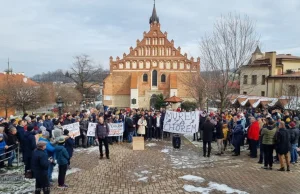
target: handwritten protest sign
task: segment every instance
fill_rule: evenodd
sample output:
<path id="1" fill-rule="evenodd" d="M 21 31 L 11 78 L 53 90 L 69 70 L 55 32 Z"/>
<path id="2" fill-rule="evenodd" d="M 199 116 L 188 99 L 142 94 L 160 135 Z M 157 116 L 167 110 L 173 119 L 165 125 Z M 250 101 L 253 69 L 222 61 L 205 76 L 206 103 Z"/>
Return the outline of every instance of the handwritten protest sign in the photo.
<path id="1" fill-rule="evenodd" d="M 69 132 L 69 136 L 74 137 L 80 136 L 80 131 L 79 122 L 75 122 L 77 123 L 74 123 L 62 126 L 63 130 L 67 129 Z"/>
<path id="2" fill-rule="evenodd" d="M 110 131 L 109 136 L 122 136 L 124 131 L 123 124 L 124 123 L 108 123 L 109 129 Z M 95 136 L 95 132 L 97 124 L 98 123 L 89 123 L 87 134 L 87 136 L 93 136 L 91 137 Z"/>
<path id="3" fill-rule="evenodd" d="M 198 131 L 199 123 L 199 111 L 187 112 L 181 112 L 167 111 L 165 115 L 163 127 L 163 131 L 167 132 L 185 134 L 192 134 L 197 132 Z"/>

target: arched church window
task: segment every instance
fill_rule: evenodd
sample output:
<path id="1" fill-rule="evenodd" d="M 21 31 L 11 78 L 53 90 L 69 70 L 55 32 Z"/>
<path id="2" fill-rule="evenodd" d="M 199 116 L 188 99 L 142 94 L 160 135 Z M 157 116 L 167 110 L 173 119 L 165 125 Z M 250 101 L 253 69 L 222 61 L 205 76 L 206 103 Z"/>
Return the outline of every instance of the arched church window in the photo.
<path id="1" fill-rule="evenodd" d="M 143 74 L 143 82 L 148 82 L 148 75 L 147 74 Z"/>
<path id="2" fill-rule="evenodd" d="M 157 84 L 157 71 L 155 70 L 153 70 L 152 75 L 152 86 L 155 86 L 156 88 Z"/>
<path id="3" fill-rule="evenodd" d="M 166 76 L 167 75 L 163 74 L 161 76 L 161 82 L 164 83 L 166 82 Z"/>

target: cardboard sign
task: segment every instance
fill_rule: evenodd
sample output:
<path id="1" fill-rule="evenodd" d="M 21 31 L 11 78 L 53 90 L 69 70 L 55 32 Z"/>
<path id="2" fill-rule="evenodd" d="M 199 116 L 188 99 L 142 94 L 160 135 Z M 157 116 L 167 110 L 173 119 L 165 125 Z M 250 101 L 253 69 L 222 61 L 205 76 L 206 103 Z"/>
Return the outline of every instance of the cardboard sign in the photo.
<path id="1" fill-rule="evenodd" d="M 124 124 L 122 123 L 108 123 L 108 126 L 110 131 L 109 136 L 123 136 L 124 130 Z M 87 134 L 87 136 L 95 137 L 93 136 L 95 136 L 95 132 L 97 124 L 98 123 L 89 123 Z"/>
<path id="2" fill-rule="evenodd" d="M 133 145 L 132 143 L 133 147 L 133 150 L 144 150 L 144 137 L 133 137 Z"/>
<path id="3" fill-rule="evenodd" d="M 80 131 L 79 122 L 75 122 L 77 123 L 74 123 L 62 126 L 63 130 L 67 129 L 69 132 L 69 136 L 71 137 L 75 137 L 80 136 Z"/>
<path id="4" fill-rule="evenodd" d="M 163 126 L 163 131 L 167 132 L 183 134 L 193 134 L 197 132 L 198 132 L 199 122 L 199 117 L 200 113 L 199 111 L 187 112 L 181 112 L 167 111 L 165 115 Z"/>

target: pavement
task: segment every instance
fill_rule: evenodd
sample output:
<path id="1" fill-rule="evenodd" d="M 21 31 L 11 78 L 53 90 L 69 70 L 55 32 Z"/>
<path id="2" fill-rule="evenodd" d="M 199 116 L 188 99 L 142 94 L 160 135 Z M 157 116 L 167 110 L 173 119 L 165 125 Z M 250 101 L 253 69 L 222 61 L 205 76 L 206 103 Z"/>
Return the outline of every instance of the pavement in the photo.
<path id="1" fill-rule="evenodd" d="M 291 165 L 291 172 L 278 172 L 279 164 L 275 164 L 272 171 L 261 169 L 262 165 L 257 163 L 258 159 L 252 159 L 247 156 L 248 152 L 246 148 L 242 151 L 241 156 L 233 157 L 230 150 L 226 151 L 224 155 L 220 156 L 216 156 L 216 143 L 213 144 L 213 152 L 211 158 L 204 158 L 202 155 L 202 143 L 189 141 L 190 137 L 183 138 L 181 149 L 177 150 L 173 149 L 170 141 L 157 141 L 145 142 L 145 150 L 141 151 L 133 151 L 131 145 L 127 143 L 115 144 L 110 147 L 110 159 L 99 160 L 99 152 L 97 147 L 86 149 L 76 149 L 73 157 L 71 161 L 71 170 L 66 178 L 66 183 L 70 187 L 65 190 L 57 189 L 56 185 L 52 188 L 51 193 L 85 193 L 90 194 L 94 193 L 107 194 L 167 194 L 171 193 L 178 194 L 202 193 L 206 194 L 223 193 L 236 193 L 240 194 L 253 193 L 292 194 L 300 193 L 300 164 Z M 6 193 L 9 193 L 9 189 L 5 189 Z M 22 189 L 28 191 L 31 189 L 24 189 Z"/>

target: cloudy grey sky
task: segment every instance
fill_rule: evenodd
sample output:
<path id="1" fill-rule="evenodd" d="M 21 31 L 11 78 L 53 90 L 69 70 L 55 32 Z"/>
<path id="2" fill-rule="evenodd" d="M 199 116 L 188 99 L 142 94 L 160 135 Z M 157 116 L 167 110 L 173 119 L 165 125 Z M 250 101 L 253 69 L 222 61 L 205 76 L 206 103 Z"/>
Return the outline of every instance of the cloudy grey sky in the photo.
<path id="1" fill-rule="evenodd" d="M 153 6 L 153 0 L 8 0 L 0 0 L 0 72 L 7 68 L 7 60 L 9 56 L 14 72 L 25 72 L 26 75 L 31 76 L 37 73 L 52 71 L 58 69 L 68 69 L 72 64 L 73 56 L 84 53 L 90 55 L 94 62 L 108 68 L 109 57 L 121 56 L 124 52 L 128 53 L 130 46 L 135 46 L 137 39 L 142 39 L 143 32 L 149 30 L 149 19 Z M 156 0 L 156 6 L 161 25 L 162 31 L 167 31 L 169 39 L 174 39 L 176 47 L 181 46 L 183 51 L 195 57 L 199 56 L 198 42 L 205 33 L 211 32 L 214 21 L 222 14 L 226 14 L 230 12 L 236 12 L 246 14 L 256 22 L 257 32 L 261 37 L 263 51 L 277 51 L 277 53 L 289 53 L 300 56 L 300 11 L 300 0 L 294 0 L 211 0 L 207 1 L 195 0 Z"/>

